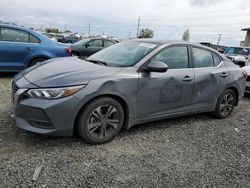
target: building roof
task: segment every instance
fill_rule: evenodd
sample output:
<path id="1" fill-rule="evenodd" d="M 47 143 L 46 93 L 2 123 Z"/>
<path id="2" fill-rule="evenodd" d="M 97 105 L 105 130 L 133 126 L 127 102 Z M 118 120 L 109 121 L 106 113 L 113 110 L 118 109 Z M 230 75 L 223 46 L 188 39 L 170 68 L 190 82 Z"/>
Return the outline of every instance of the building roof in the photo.
<path id="1" fill-rule="evenodd" d="M 242 29 L 240 30 L 242 31 L 250 31 L 250 28 L 244 28 Z"/>

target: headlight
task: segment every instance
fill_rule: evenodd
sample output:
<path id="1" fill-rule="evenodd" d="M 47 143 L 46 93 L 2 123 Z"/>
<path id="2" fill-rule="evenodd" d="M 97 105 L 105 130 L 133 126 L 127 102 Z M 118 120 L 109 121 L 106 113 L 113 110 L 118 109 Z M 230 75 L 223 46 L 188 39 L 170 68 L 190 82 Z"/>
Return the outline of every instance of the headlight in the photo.
<path id="1" fill-rule="evenodd" d="M 86 86 L 84 85 L 80 85 L 82 86 L 76 86 L 60 88 L 55 88 L 37 89 L 32 89 L 28 90 L 26 94 L 30 97 L 32 98 L 47 99 L 56 99 L 70 96 L 76 93 L 84 87 Z"/>

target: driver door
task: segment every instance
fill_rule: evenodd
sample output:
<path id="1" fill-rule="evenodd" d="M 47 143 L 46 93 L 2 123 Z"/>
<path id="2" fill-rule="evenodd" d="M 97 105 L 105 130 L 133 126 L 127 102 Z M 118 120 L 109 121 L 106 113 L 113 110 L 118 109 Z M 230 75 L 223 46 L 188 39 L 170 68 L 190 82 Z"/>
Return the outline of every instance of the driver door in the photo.
<path id="1" fill-rule="evenodd" d="M 103 40 L 99 39 L 95 39 L 93 40 L 92 40 L 86 44 L 86 52 L 85 56 L 89 56 L 99 51 L 100 49 L 101 51 L 104 47 L 103 46 Z"/>
<path id="2" fill-rule="evenodd" d="M 160 61 L 165 63 L 168 65 L 168 69 L 165 73 L 155 72 L 139 72 L 139 83 L 137 101 L 137 118 L 139 119 L 151 117 L 163 116 L 169 114 L 175 113 L 182 112 L 189 110 L 192 104 L 193 93 L 194 87 L 194 74 L 193 70 L 190 65 L 191 61 L 190 56 L 189 49 L 187 45 L 179 45 L 175 46 L 170 46 L 164 49 L 154 56 L 150 61 Z"/>

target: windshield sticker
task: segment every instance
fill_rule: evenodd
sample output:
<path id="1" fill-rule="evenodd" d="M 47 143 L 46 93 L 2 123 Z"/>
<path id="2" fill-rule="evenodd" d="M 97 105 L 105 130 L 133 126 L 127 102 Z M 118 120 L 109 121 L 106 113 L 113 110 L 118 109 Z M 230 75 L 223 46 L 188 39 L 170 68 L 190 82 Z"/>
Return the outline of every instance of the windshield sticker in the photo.
<path id="1" fill-rule="evenodd" d="M 148 43 L 142 43 L 139 45 L 145 47 L 150 48 L 154 48 L 156 45 Z"/>

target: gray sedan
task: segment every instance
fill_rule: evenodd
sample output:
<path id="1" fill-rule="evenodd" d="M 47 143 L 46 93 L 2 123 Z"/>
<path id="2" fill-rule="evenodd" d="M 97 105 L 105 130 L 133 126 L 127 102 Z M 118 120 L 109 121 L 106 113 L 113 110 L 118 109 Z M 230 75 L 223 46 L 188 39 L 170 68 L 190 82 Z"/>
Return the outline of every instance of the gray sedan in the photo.
<path id="1" fill-rule="evenodd" d="M 134 125 L 167 118 L 211 111 L 216 118 L 227 118 L 243 96 L 245 87 L 245 78 L 242 70 L 225 57 L 210 48 L 195 44 L 180 42 L 166 42 L 151 40 L 134 40 L 116 44 L 89 57 L 86 61 L 73 57 L 52 59 L 29 68 L 15 76 L 12 85 L 16 123 L 18 127 L 35 133 L 58 136 L 71 136 L 77 134 L 88 143 L 99 144 L 109 141 L 123 128 L 128 129 Z"/>

